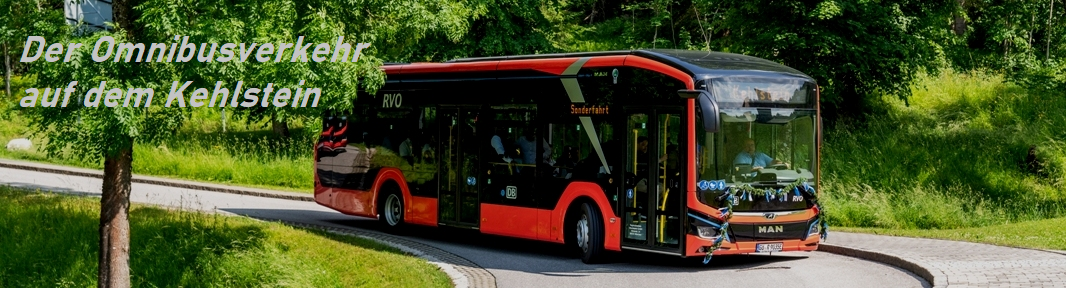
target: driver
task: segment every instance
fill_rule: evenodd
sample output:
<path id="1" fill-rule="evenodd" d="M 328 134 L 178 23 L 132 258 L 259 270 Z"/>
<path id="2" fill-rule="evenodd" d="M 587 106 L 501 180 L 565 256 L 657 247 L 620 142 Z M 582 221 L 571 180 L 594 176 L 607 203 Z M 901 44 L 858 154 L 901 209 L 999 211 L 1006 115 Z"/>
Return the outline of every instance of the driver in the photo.
<path id="1" fill-rule="evenodd" d="M 756 151 L 755 143 L 753 139 L 749 138 L 745 140 L 744 151 L 740 152 L 736 157 L 734 161 L 734 165 L 751 165 L 753 171 L 758 170 L 771 165 L 783 164 L 783 162 L 772 158 L 764 153 Z"/>

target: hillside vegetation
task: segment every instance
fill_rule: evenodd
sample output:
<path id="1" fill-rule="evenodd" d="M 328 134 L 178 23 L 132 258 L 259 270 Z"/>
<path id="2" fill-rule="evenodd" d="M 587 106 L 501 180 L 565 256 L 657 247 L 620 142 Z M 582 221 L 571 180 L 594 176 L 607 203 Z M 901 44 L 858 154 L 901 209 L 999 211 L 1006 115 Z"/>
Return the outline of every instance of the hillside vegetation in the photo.
<path id="1" fill-rule="evenodd" d="M 840 226 L 895 228 L 959 228 L 1066 216 L 1066 128 L 1066 92 L 1037 89 L 1027 90 L 1007 82 L 995 74 L 945 72 L 938 76 L 922 75 L 911 87 L 913 95 L 907 103 L 892 95 L 885 95 L 877 109 L 862 125 L 842 120 L 834 127 L 827 127 L 823 158 L 825 203 L 832 208 L 833 225 Z"/>

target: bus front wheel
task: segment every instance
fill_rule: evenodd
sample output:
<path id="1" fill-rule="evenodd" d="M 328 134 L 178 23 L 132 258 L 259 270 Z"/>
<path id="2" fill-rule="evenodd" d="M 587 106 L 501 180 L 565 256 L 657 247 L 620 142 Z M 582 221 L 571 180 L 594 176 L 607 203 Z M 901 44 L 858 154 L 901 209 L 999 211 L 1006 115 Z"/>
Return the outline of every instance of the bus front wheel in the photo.
<path id="1" fill-rule="evenodd" d="M 591 203 L 584 202 L 579 205 L 577 213 L 573 218 L 573 224 L 571 225 L 574 237 L 570 238 L 578 247 L 583 263 L 595 263 L 600 261 L 604 253 L 603 242 L 604 244 L 604 229 L 601 215 L 597 207 Z"/>

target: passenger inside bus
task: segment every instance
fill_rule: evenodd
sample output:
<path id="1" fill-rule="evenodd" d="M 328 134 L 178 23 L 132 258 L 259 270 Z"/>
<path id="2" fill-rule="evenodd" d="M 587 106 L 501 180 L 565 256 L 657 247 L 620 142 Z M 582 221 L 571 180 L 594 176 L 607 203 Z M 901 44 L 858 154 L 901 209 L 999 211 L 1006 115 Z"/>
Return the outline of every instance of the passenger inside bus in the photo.
<path id="1" fill-rule="evenodd" d="M 536 148 L 535 133 L 532 128 L 525 129 L 523 137 L 521 137 L 516 141 L 516 145 L 519 151 L 522 164 L 535 164 L 536 160 Z"/>
<path id="2" fill-rule="evenodd" d="M 680 176 L 680 157 L 678 149 L 678 145 L 674 144 L 669 144 L 667 147 L 667 152 L 664 156 L 666 165 L 665 167 L 668 176 Z"/>
<path id="3" fill-rule="evenodd" d="M 401 142 L 398 148 L 398 155 L 406 161 L 408 165 L 413 165 L 415 158 L 412 150 L 413 146 L 412 141 L 410 137 L 403 137 L 406 139 L 402 142 Z"/>
<path id="4" fill-rule="evenodd" d="M 502 137 L 499 135 L 503 134 L 500 127 L 497 127 L 495 132 L 490 141 L 490 145 L 497 154 L 497 159 L 503 162 L 510 163 L 514 160 L 507 155 L 507 150 Z"/>
<path id="5" fill-rule="evenodd" d="M 546 138 L 542 138 L 542 147 L 543 151 L 542 156 L 541 154 L 544 163 L 550 166 L 554 166 L 556 162 L 552 154 L 552 146 Z"/>
<path id="6" fill-rule="evenodd" d="M 434 162 L 436 155 L 435 151 L 436 141 L 435 136 L 429 134 L 428 139 L 421 149 L 421 156 L 424 162 L 430 163 Z"/>

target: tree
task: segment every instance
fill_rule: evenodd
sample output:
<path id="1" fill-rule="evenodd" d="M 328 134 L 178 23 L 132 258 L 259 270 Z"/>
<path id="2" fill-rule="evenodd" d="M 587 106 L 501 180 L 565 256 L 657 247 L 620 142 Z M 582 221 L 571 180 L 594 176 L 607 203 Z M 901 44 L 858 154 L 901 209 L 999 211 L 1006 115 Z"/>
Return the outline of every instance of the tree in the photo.
<path id="1" fill-rule="evenodd" d="M 549 53 L 558 51 L 548 39 L 551 24 L 540 10 L 542 1 L 524 0 L 487 0 L 485 4 L 485 13 L 474 20 L 463 38 L 457 40 L 442 32 L 431 34 L 400 55 L 392 55 L 392 60 L 400 62 L 411 61 L 427 62 L 432 61 L 444 61 L 466 57 L 481 57 Z"/>
<path id="2" fill-rule="evenodd" d="M 593 50 L 647 48 L 704 49 L 751 55 L 779 62 L 804 72 L 817 79 L 822 89 L 822 100 L 828 116 L 848 115 L 861 116 L 865 111 L 867 97 L 878 92 L 894 93 L 906 97 L 908 84 L 921 69 L 937 69 L 949 27 L 948 23 L 958 3 L 951 0 L 924 1 L 906 0 L 884 1 L 828 0 L 821 1 L 777 0 L 737 1 L 703 0 L 682 1 L 662 0 L 590 1 L 559 1 L 561 6 L 545 10 L 561 29 L 554 31 L 557 46 L 575 50 Z"/>
<path id="3" fill-rule="evenodd" d="M 37 35 L 46 37 L 58 32 L 58 28 L 62 23 L 62 2 L 54 0 L 37 1 L 33 0 L 0 0 L 0 22 L 0 52 L 2 57 L 0 61 L 3 71 L 5 95 L 12 95 L 11 78 L 16 71 L 21 67 L 18 62 L 11 62 L 12 53 L 20 53 L 25 38 L 19 38 L 23 35 L 27 35 L 32 31 Z M 33 24 L 43 18 L 49 18 L 58 19 L 41 26 Z M 56 7 L 61 8 L 56 11 Z"/>
<path id="4" fill-rule="evenodd" d="M 340 35 L 349 43 L 367 42 L 372 44 L 355 63 L 271 62 L 186 63 L 175 74 L 182 79 L 205 83 L 244 81 L 247 87 L 261 87 L 267 84 L 294 89 L 304 80 L 303 87 L 320 87 L 329 94 L 320 104 L 330 109 L 348 109 L 358 90 L 372 91 L 384 83 L 384 75 L 378 70 L 383 61 L 399 59 L 427 35 L 443 35 L 457 42 L 465 35 L 471 19 L 485 13 L 484 2 L 452 0 L 444 1 L 422 0 L 390 1 L 343 1 L 321 0 L 299 1 L 238 1 L 228 5 L 220 5 L 215 1 L 182 1 L 147 0 L 140 7 L 144 14 L 146 37 L 165 43 L 175 35 L 190 36 L 190 42 L 249 42 L 296 42 L 298 36 L 304 36 L 304 42 L 334 43 Z M 321 109 L 296 109 L 272 107 L 252 107 L 248 108 L 226 108 L 238 116 L 253 121 L 269 119 L 281 130 L 282 123 L 299 118 L 316 118 L 321 115 Z M 292 54 L 291 48 L 285 52 L 285 59 Z M 191 14 L 198 17 L 182 17 Z"/>
<path id="5" fill-rule="evenodd" d="M 938 39 L 945 39 L 949 32 L 947 23 L 956 5 L 955 1 L 898 1 L 882 2 L 829 0 L 814 3 L 806 1 L 751 1 L 726 4 L 719 31 L 729 33 L 720 38 L 719 43 L 729 50 L 774 60 L 798 69 L 816 78 L 823 89 L 822 99 L 829 116 L 861 116 L 866 113 L 868 97 L 879 92 L 899 95 L 905 99 L 909 93 L 909 84 L 920 70 L 938 70 L 941 47 Z"/>
<path id="6" fill-rule="evenodd" d="M 70 62 L 33 62 L 28 73 L 37 75 L 37 87 L 64 88 L 72 81 L 80 81 L 68 107 L 46 107 L 24 108 L 20 112 L 27 116 L 37 132 L 49 138 L 45 150 L 53 155 L 67 155 L 87 161 L 104 161 L 104 172 L 101 205 L 99 270 L 98 285 L 102 287 L 130 287 L 129 248 L 129 194 L 134 142 L 157 142 L 167 137 L 181 125 L 190 108 L 164 108 L 165 94 L 172 81 L 194 81 L 207 88 L 219 80 L 230 84 L 244 80 L 247 88 L 274 82 L 277 88 L 296 88 L 302 79 L 304 87 L 319 87 L 324 91 L 318 108 L 299 108 L 233 109 L 249 117 L 275 116 L 280 118 L 321 115 L 323 109 L 349 109 L 357 91 L 363 89 L 372 92 L 384 83 L 384 75 L 379 69 L 382 55 L 401 47 L 430 33 L 440 32 L 458 41 L 469 26 L 468 19 L 484 11 L 480 3 L 468 1 L 264 1 L 239 1 L 221 4 L 217 1 L 199 1 L 117 0 L 112 2 L 114 29 L 85 35 L 74 35 L 74 28 L 66 26 L 61 15 L 38 19 L 15 37 L 47 34 L 49 43 L 82 43 L 84 47 L 92 47 L 101 37 L 112 37 L 116 43 L 170 43 L 175 35 L 190 36 L 192 42 L 240 43 L 295 42 L 297 36 L 305 36 L 305 42 L 331 43 L 343 35 L 346 43 L 369 42 L 374 44 L 358 62 L 210 62 L 162 63 L 92 62 L 89 49 L 76 49 Z M 92 97 L 82 97 L 88 90 L 100 86 L 109 89 L 152 88 L 158 92 L 151 104 L 137 107 L 106 107 L 98 97 L 95 107 Z"/>
<path id="7" fill-rule="evenodd" d="M 1063 44 L 1066 39 L 1066 11 L 1062 9 L 1061 0 L 992 1 L 986 0 L 968 0 L 959 9 L 968 21 L 968 30 L 948 50 L 949 58 L 955 66 L 966 69 L 990 68 L 1007 72 L 1008 76 L 1023 75 L 1032 70 L 1040 70 L 1039 66 L 1056 65 L 1056 56 L 1066 55 L 1066 48 Z"/>

